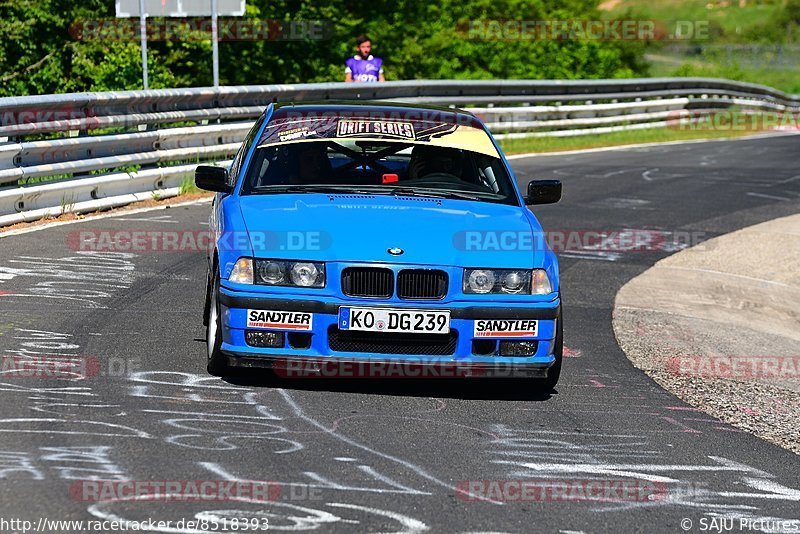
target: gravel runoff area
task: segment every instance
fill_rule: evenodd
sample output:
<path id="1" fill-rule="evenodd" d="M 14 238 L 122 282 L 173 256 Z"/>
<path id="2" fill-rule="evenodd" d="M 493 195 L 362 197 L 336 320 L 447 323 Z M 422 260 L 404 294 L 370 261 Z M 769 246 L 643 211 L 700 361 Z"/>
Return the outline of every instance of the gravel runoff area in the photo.
<path id="1" fill-rule="evenodd" d="M 739 428 L 800 454 L 800 214 L 752 226 L 711 240 L 668 257 L 626 284 L 616 295 L 613 324 L 618 343 L 630 360 L 663 387 L 688 403 Z"/>

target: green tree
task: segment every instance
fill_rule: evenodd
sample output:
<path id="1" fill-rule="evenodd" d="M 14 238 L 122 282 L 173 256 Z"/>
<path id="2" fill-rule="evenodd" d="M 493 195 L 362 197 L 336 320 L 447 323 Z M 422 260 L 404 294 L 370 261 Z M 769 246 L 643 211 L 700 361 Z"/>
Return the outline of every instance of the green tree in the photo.
<path id="1" fill-rule="evenodd" d="M 433 3 L 416 0 L 379 0 L 357 3 L 347 0 L 248 0 L 246 18 L 254 20 L 272 19 L 282 21 L 319 20 L 330 21 L 326 40 L 291 40 L 283 39 L 227 41 L 220 43 L 220 72 L 223 85 L 263 84 L 338 81 L 343 79 L 343 61 L 354 52 L 354 37 L 362 32 L 371 35 L 376 53 L 384 58 L 387 79 L 453 79 L 588 78 L 623 77 L 646 74 L 641 43 L 619 41 L 485 38 L 469 32 L 470 25 L 491 20 L 567 20 L 599 18 L 596 0 L 442 0 Z M 114 3 L 110 0 L 0 0 L 0 96 L 76 91 L 136 89 L 141 87 L 141 64 L 137 33 L 107 35 L 98 39 L 80 38 L 76 30 L 85 21 L 107 21 L 122 25 L 137 21 L 114 21 Z M 211 38 L 197 38 L 196 34 L 187 39 L 148 42 L 149 85 L 153 88 L 166 87 L 211 86 Z"/>

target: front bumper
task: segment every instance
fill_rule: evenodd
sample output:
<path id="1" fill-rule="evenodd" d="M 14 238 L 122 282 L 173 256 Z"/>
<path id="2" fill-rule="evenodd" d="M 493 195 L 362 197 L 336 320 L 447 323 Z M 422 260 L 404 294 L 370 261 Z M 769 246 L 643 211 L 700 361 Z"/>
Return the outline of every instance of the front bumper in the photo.
<path id="1" fill-rule="evenodd" d="M 261 367 L 272 368 L 289 376 L 338 376 L 342 377 L 385 376 L 427 377 L 438 376 L 510 377 L 519 376 L 546 377 L 547 371 L 555 362 L 556 322 L 561 314 L 559 298 L 550 301 L 519 303 L 475 301 L 443 302 L 439 301 L 404 303 L 325 297 L 313 299 L 237 291 L 222 286 L 219 297 L 222 325 L 222 350 L 228 357 L 228 364 L 235 367 Z M 407 353 L 394 352 L 395 348 L 385 349 L 380 342 L 385 333 L 362 334 L 362 339 L 375 339 L 374 349 L 365 350 L 373 345 L 353 343 L 342 345 L 335 338 L 344 331 L 338 330 L 338 313 L 341 306 L 352 306 L 438 310 L 450 310 L 450 331 L 449 346 L 430 345 L 436 349 L 426 353 L 426 345 L 404 347 Z M 272 348 L 249 346 L 245 336 L 248 310 L 262 310 L 313 313 L 312 328 L 305 333 L 308 343 L 298 347 L 290 342 L 290 333 L 293 337 L 298 332 L 277 328 L 268 331 L 285 332 L 283 346 Z M 528 356 L 500 356 L 499 345 L 500 341 L 522 341 L 518 338 L 491 338 L 496 342 L 494 351 L 487 353 L 491 346 L 486 340 L 474 337 L 475 321 L 480 319 L 497 320 L 537 320 L 537 335 L 524 338 L 525 342 L 535 342 L 535 353 Z M 414 343 L 413 334 L 408 334 L 410 343 Z"/>

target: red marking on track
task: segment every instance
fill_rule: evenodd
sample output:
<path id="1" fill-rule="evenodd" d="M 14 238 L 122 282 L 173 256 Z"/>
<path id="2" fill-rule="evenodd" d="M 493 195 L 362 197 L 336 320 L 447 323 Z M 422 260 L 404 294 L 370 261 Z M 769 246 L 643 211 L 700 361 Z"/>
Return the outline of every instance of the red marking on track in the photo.
<path id="1" fill-rule="evenodd" d="M 743 407 L 739 406 L 738 409 L 743 412 L 751 416 L 755 416 L 760 415 L 760 412 L 751 408 L 747 407 Z"/>
<path id="2" fill-rule="evenodd" d="M 10 294 L 12 293 L 0 291 L 0 296 L 12 295 Z"/>
<path id="3" fill-rule="evenodd" d="M 582 353 L 579 349 L 575 349 L 568 347 L 565 346 L 563 349 L 563 356 L 566 357 L 570 357 L 575 358 L 580 357 Z"/>
<path id="4" fill-rule="evenodd" d="M 597 380 L 593 379 L 590 379 L 589 381 L 594 387 L 603 388 L 608 387 Z"/>

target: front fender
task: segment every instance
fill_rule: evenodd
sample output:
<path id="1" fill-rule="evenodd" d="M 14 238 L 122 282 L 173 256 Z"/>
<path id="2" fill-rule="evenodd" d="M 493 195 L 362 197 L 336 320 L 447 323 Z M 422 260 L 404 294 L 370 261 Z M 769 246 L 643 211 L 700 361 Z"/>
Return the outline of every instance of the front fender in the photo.
<path id="1" fill-rule="evenodd" d="M 254 253 L 244 220 L 240 209 L 238 197 L 234 195 L 226 195 L 217 201 L 215 233 L 214 240 L 219 269 L 220 279 L 227 280 L 237 260 L 242 257 L 253 257 Z"/>

